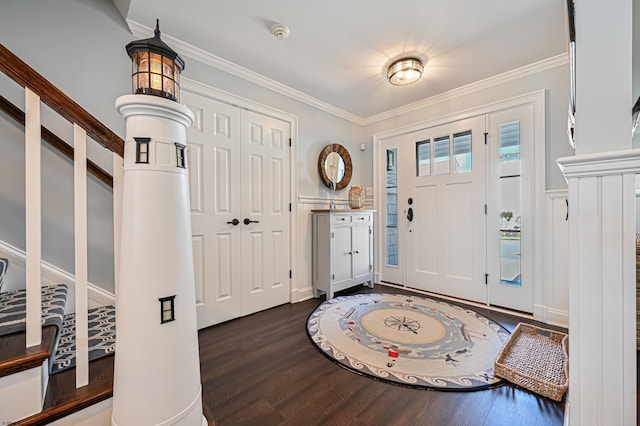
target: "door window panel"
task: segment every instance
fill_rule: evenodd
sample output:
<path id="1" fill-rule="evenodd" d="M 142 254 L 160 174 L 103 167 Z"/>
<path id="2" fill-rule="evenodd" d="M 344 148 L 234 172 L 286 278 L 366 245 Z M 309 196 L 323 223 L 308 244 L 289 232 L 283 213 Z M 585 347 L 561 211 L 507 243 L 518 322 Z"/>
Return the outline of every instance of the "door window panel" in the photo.
<path id="1" fill-rule="evenodd" d="M 434 175 L 444 174 L 448 174 L 450 171 L 450 138 L 448 135 L 434 139 Z"/>
<path id="2" fill-rule="evenodd" d="M 431 173 L 431 148 L 430 140 L 423 140 L 425 141 L 416 142 L 416 174 L 418 177 L 425 176 L 429 176 Z"/>
<path id="3" fill-rule="evenodd" d="M 398 234 L 397 203 L 397 163 L 396 158 L 397 152 L 396 148 L 387 149 L 386 180 L 386 204 L 387 208 L 386 221 L 386 244 L 387 252 L 386 261 L 388 266 L 398 266 Z"/>
<path id="4" fill-rule="evenodd" d="M 472 143 L 471 130 L 459 133 L 453 135 L 453 145 L 454 167 L 454 172 L 459 173 L 470 172 L 472 169 Z"/>
<path id="5" fill-rule="evenodd" d="M 506 123 L 500 124 L 499 178 L 500 222 L 500 246 L 501 254 L 500 283 L 521 286 L 521 203 L 520 152 L 520 121 Z"/>

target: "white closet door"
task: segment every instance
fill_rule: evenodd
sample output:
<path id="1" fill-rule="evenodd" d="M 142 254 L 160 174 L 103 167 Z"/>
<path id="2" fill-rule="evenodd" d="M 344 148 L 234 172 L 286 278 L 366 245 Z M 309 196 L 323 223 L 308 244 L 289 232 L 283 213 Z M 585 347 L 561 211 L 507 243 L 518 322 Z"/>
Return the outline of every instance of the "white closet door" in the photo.
<path id="1" fill-rule="evenodd" d="M 242 225 L 233 225 L 233 219 L 241 220 L 241 201 L 240 184 L 241 176 L 239 140 L 240 130 L 240 110 L 235 107 L 184 91 L 181 98 L 195 114 L 195 124 L 187 131 L 188 149 L 188 164 L 190 179 L 190 194 L 198 326 L 202 328 L 238 317 L 242 314 L 241 272 L 242 268 Z"/>
<path id="2" fill-rule="evenodd" d="M 184 92 L 183 100 L 196 116 L 195 124 L 187 131 L 189 162 L 193 242 L 198 322 L 198 327 L 202 328 L 288 302 L 290 295 L 290 123 L 245 110 L 201 96 Z"/>
<path id="3" fill-rule="evenodd" d="M 290 131 L 289 123 L 254 112 L 243 110 L 241 114 L 241 161 L 242 229 L 242 314 L 246 315 L 281 304 L 289 302 L 290 286 L 290 230 L 289 191 L 290 149 L 289 145 Z"/>

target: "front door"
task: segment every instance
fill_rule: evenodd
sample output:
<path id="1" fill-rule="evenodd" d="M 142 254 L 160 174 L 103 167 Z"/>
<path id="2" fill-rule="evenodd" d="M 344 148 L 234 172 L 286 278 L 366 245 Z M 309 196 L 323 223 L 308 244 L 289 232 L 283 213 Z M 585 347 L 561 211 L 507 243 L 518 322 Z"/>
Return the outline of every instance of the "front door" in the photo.
<path id="1" fill-rule="evenodd" d="M 536 174 L 543 175 L 543 171 L 534 170 L 537 161 L 544 161 L 537 143 L 544 143 L 543 134 L 536 136 L 534 102 L 526 102 L 519 105 L 513 105 L 479 116 L 408 133 L 391 135 L 380 140 L 378 169 L 382 188 L 380 218 L 382 239 L 379 271 L 381 281 L 527 312 L 533 312 L 534 264 L 534 241 L 543 237 L 533 233 L 536 211 Z"/>
<path id="2" fill-rule="evenodd" d="M 406 134 L 403 143 L 405 150 L 403 170 L 407 187 L 398 203 L 404 214 L 398 221 L 404 225 L 406 245 L 406 286 L 480 302 L 486 301 L 486 286 L 484 280 L 486 269 L 486 217 L 485 212 L 486 190 L 484 132 L 486 119 L 481 116 Z"/>
<path id="3" fill-rule="evenodd" d="M 290 156 L 289 147 L 290 127 L 289 123 L 184 91 L 183 100 L 196 116 L 195 124 L 187 131 L 194 259 L 198 323 L 201 328 L 275 306 L 289 301 L 290 238 L 289 187 Z"/>

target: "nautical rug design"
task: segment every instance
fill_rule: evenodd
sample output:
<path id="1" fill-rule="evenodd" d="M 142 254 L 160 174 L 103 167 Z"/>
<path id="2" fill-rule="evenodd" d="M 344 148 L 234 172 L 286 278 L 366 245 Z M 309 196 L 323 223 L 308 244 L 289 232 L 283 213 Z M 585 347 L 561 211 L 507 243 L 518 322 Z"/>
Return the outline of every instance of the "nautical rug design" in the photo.
<path id="1" fill-rule="evenodd" d="M 355 372 L 383 381 L 419 388 L 458 391 L 467 391 L 484 389 L 502 384 L 503 380 L 494 376 L 494 361 L 510 333 L 497 323 L 471 310 L 444 302 L 420 297 L 396 294 L 360 294 L 335 298 L 321 304 L 307 319 L 307 333 L 320 351 L 340 365 Z"/>
<path id="2" fill-rule="evenodd" d="M 115 307 L 111 305 L 99 307 L 88 310 L 88 339 L 89 361 L 101 358 L 115 353 Z M 51 374 L 59 373 L 70 368 L 75 367 L 76 359 L 76 348 L 75 335 L 76 331 L 75 322 L 75 313 L 64 315 L 63 327 L 51 369 Z"/>

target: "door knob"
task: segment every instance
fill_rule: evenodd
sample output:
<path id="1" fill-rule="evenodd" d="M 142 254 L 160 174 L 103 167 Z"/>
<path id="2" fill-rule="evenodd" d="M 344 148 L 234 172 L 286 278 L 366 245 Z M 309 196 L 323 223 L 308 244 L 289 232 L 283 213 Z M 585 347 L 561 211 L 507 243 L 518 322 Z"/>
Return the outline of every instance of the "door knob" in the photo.
<path id="1" fill-rule="evenodd" d="M 410 222 L 412 222 L 413 218 L 413 209 L 410 207 L 408 210 L 407 216 L 407 220 Z"/>
<path id="2" fill-rule="evenodd" d="M 259 223 L 259 221 L 251 220 L 249 218 L 245 218 L 243 222 L 246 225 L 248 225 L 252 223 Z"/>
<path id="3" fill-rule="evenodd" d="M 240 222 L 237 218 L 235 218 L 231 221 L 225 222 L 228 224 L 232 224 L 233 226 L 237 226 Z"/>

